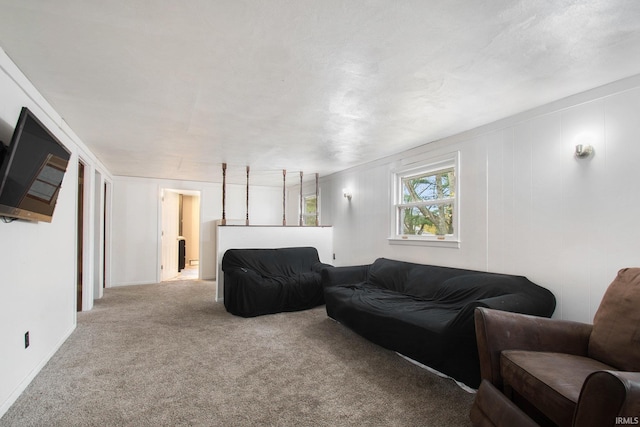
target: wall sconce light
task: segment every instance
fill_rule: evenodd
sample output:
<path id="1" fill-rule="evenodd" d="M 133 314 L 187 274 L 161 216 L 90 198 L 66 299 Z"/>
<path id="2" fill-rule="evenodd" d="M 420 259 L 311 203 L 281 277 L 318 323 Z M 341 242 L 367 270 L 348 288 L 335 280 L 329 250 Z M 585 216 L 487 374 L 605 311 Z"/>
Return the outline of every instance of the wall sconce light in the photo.
<path id="1" fill-rule="evenodd" d="M 593 146 L 589 145 L 578 144 L 575 148 L 575 157 L 581 159 L 587 158 L 594 154 L 594 150 Z"/>
<path id="2" fill-rule="evenodd" d="M 346 188 L 344 189 L 343 190 L 343 197 L 351 201 L 352 197 L 352 191 L 350 189 Z"/>

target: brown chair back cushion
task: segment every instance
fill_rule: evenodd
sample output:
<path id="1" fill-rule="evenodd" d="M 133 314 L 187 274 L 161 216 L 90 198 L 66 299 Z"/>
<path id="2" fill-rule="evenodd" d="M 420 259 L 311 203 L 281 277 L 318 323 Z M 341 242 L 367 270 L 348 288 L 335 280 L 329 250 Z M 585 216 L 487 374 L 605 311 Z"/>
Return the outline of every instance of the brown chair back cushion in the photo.
<path id="1" fill-rule="evenodd" d="M 617 276 L 609 286 L 595 315 L 593 329 L 590 336 L 588 353 L 590 357 L 625 371 L 640 371 L 640 268 L 627 268 L 619 271 Z"/>

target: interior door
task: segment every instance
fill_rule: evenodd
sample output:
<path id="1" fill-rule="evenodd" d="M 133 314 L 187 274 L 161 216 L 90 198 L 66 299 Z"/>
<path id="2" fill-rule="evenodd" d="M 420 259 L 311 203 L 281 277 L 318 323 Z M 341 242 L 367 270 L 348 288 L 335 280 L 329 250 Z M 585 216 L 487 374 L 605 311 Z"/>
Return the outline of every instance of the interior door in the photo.
<path id="1" fill-rule="evenodd" d="M 178 257 L 179 197 L 178 193 L 171 191 L 163 190 L 162 197 L 162 229 L 161 233 L 162 245 L 162 251 L 161 280 L 163 281 L 175 278 L 178 274 Z"/>
<path id="2" fill-rule="evenodd" d="M 78 312 L 82 311 L 83 303 L 83 276 L 84 232 L 84 171 L 85 167 L 83 163 L 79 161 L 78 166 L 78 176 L 77 225 L 77 274 L 76 297 L 76 309 Z"/>

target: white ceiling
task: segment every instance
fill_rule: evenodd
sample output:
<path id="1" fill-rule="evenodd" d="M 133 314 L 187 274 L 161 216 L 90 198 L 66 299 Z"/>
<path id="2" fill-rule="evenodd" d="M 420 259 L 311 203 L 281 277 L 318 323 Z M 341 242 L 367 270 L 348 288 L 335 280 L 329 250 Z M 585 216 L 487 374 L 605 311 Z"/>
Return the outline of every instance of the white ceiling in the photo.
<path id="1" fill-rule="evenodd" d="M 154 0 L 0 0 L 0 46 L 113 174 L 190 180 L 221 181 L 221 162 L 228 162 L 230 176 L 242 182 L 245 164 L 251 166 L 253 183 L 282 183 L 282 170 L 324 175 L 445 137 L 597 86 L 640 73 L 640 1 L 636 0 L 466 0 Z"/>

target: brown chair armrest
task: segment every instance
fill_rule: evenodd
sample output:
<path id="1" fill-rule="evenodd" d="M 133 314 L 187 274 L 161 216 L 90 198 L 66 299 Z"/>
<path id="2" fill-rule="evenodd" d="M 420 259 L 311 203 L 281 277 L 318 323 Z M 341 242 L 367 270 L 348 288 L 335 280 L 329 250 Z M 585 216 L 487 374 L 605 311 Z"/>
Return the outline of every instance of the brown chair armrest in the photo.
<path id="1" fill-rule="evenodd" d="M 624 424 L 638 424 L 640 420 L 640 372 L 597 371 L 589 375 L 583 385 L 576 408 L 573 425 L 589 427 L 612 426 Z"/>
<path id="2" fill-rule="evenodd" d="M 476 334 L 480 363 L 481 377 L 488 380 L 498 388 L 502 388 L 503 383 L 500 371 L 500 353 L 504 350 L 526 350 L 535 351 L 558 352 L 585 356 L 587 353 L 589 338 L 593 325 L 576 322 L 552 319 L 479 307 L 474 311 Z"/>

